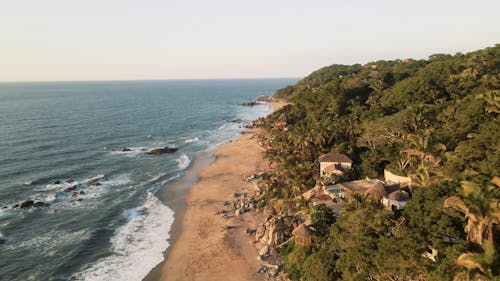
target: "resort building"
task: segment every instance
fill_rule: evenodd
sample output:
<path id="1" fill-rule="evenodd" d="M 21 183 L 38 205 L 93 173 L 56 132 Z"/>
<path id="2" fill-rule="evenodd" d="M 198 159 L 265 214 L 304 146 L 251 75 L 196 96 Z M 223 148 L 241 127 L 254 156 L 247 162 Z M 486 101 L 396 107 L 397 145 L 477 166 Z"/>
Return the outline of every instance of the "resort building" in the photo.
<path id="1" fill-rule="evenodd" d="M 410 199 L 410 194 L 407 192 L 403 190 L 399 190 L 389 194 L 388 196 L 384 196 L 382 199 L 382 203 L 385 207 L 394 211 L 403 209 Z"/>
<path id="2" fill-rule="evenodd" d="M 385 185 L 382 181 L 375 179 L 371 179 L 367 178 L 365 179 L 352 181 L 340 183 L 338 184 L 325 186 L 324 188 L 327 194 L 329 194 L 331 198 L 345 198 L 354 193 L 356 193 L 379 199 L 393 191 L 398 190 L 400 186 L 389 186 Z"/>
<path id="3" fill-rule="evenodd" d="M 320 168 L 320 176 L 338 175 L 342 175 L 346 171 L 351 169 L 353 161 L 343 154 L 337 154 L 330 153 L 319 156 Z"/>
<path id="4" fill-rule="evenodd" d="M 410 199 L 410 195 L 409 191 L 400 188 L 399 184 L 391 185 L 376 179 L 367 179 L 351 181 L 323 187 L 326 194 L 327 194 L 333 199 L 340 199 L 349 197 L 352 194 L 356 193 L 381 202 L 386 207 L 394 211 L 403 209 Z"/>

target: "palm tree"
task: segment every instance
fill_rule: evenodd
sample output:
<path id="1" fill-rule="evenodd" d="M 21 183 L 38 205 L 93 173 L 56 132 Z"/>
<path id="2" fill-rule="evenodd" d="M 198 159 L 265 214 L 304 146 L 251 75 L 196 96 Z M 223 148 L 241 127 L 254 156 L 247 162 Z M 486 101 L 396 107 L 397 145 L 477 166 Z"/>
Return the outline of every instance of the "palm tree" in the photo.
<path id="1" fill-rule="evenodd" d="M 474 253 L 470 252 L 464 253 L 459 256 L 455 262 L 456 265 L 463 267 L 467 270 L 459 273 L 454 277 L 454 281 L 458 281 L 465 280 L 469 281 L 472 273 L 473 275 L 473 280 L 488 280 L 488 278 L 492 276 L 491 268 L 492 268 L 495 261 L 495 256 L 496 252 L 494 246 L 490 242 L 485 240 L 482 247 L 484 252 L 478 253 Z"/>
<path id="2" fill-rule="evenodd" d="M 444 202 L 444 207 L 446 208 L 450 207 L 455 209 L 464 214 L 467 220 L 467 224 L 464 231 L 467 233 L 467 241 L 481 245 L 483 242 L 483 237 L 486 232 L 488 235 L 488 241 L 492 244 L 494 244 L 494 225 L 500 223 L 500 189 L 500 178 L 494 177 L 492 181 L 493 185 L 481 186 L 479 184 L 468 181 L 464 181 L 460 184 L 463 190 L 464 197 L 463 199 L 456 196 L 449 197 Z"/>

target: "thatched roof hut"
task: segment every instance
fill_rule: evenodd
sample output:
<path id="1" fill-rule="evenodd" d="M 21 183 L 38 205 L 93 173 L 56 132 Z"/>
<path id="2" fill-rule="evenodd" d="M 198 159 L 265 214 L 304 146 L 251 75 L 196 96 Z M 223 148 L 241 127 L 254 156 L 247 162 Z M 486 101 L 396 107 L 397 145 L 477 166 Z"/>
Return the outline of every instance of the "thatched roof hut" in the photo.
<path id="1" fill-rule="evenodd" d="M 378 182 L 364 192 L 364 195 L 372 198 L 379 199 L 387 195 L 387 192 L 383 183 L 382 182 Z"/>
<path id="2" fill-rule="evenodd" d="M 390 199 L 395 200 L 401 202 L 406 202 L 410 200 L 410 197 L 408 193 L 402 190 L 397 190 L 399 191 L 392 192 L 389 196 Z"/>
<path id="3" fill-rule="evenodd" d="M 306 246 L 311 245 L 312 241 L 313 233 L 311 229 L 305 225 L 301 224 L 295 228 L 292 232 L 295 238 L 295 244 L 301 246 Z"/>

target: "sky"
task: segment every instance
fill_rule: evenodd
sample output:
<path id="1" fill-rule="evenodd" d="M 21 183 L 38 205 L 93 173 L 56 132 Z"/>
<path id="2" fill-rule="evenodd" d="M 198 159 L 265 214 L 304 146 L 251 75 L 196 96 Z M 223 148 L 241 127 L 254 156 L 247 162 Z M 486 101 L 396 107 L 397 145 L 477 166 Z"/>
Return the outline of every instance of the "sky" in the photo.
<path id="1" fill-rule="evenodd" d="M 360 0 L 301 1 L 297 0 L 212 0 L 208 1 L 178 0 L 0 0 L 0 81 L 56 81 L 111 80 L 188 79 L 281 77 L 303 77 L 325 65 L 363 63 L 383 59 L 410 58 L 420 59 L 436 53 L 470 52 L 500 43 L 500 1 L 496 0 L 423 0 L 417 1 L 393 0 L 364 1 Z"/>

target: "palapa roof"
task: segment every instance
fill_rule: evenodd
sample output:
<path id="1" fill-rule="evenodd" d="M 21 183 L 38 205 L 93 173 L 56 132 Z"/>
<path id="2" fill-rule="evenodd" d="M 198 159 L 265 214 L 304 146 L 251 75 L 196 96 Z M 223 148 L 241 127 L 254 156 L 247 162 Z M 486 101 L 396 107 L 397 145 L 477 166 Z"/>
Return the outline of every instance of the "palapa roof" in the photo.
<path id="1" fill-rule="evenodd" d="M 339 154 L 329 153 L 320 156 L 319 159 L 320 162 L 329 162 L 348 163 L 352 163 L 353 161 L 343 154 Z"/>
<path id="2" fill-rule="evenodd" d="M 365 195 L 372 197 L 379 198 L 379 199 L 387 195 L 387 193 L 384 184 L 380 182 L 378 182 L 364 192 L 364 196 Z"/>
<path id="3" fill-rule="evenodd" d="M 397 201 L 404 202 L 409 201 L 410 199 L 409 194 L 406 192 L 402 190 L 398 190 L 398 191 L 393 192 L 389 194 L 389 198 Z"/>
<path id="4" fill-rule="evenodd" d="M 301 224 L 295 228 L 292 232 L 293 235 L 296 236 L 301 236 L 305 237 L 312 236 L 313 234 L 309 227 L 303 224 Z"/>

